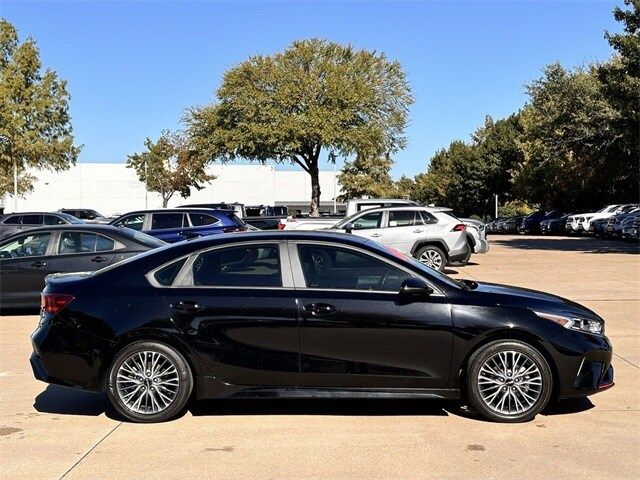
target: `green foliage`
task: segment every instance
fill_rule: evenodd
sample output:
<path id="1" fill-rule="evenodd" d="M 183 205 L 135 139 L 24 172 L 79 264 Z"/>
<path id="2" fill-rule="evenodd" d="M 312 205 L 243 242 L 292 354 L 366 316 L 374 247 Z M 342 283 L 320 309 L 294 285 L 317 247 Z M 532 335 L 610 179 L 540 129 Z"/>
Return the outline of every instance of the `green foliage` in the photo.
<path id="1" fill-rule="evenodd" d="M 498 217 L 509 217 L 521 215 L 527 215 L 536 210 L 520 200 L 513 200 L 499 206 L 498 211 Z"/>
<path id="2" fill-rule="evenodd" d="M 556 208 L 568 211 L 592 210 L 605 204 L 638 201 L 640 193 L 640 0 L 624 0 L 628 9 L 616 7 L 614 17 L 623 24 L 623 32 L 605 35 L 617 53 L 609 61 L 602 64 L 569 70 L 556 63 L 545 67 L 542 76 L 527 85 L 529 101 L 518 113 L 494 122 L 489 116 L 483 126 L 475 132 L 470 143 L 455 141 L 432 157 L 427 171 L 414 177 L 410 197 L 423 203 L 433 203 L 450 206 L 464 215 L 489 215 L 493 213 L 493 195 L 498 194 L 501 201 L 509 201 L 500 211 L 504 214 L 527 213 L 530 205 L 538 205 L 544 209 Z"/>
<path id="3" fill-rule="evenodd" d="M 254 56 L 227 71 L 217 92 L 217 102 L 209 106 L 192 108 L 187 115 L 190 137 L 199 156 L 209 161 L 217 159 L 223 161 L 241 158 L 263 163 L 270 160 L 296 164 L 310 175 L 312 187 L 311 214 L 317 216 L 320 196 L 318 161 L 323 150 L 332 162 L 338 155 L 348 157 L 357 154 L 369 158 L 389 155 L 405 145 L 403 133 L 407 122 L 408 109 L 412 99 L 403 69 L 397 61 L 389 61 L 384 54 L 362 50 L 318 39 L 294 41 L 285 51 L 269 56 Z"/>
<path id="4" fill-rule="evenodd" d="M 343 194 L 339 197 L 339 201 L 347 201 L 354 198 L 382 198 L 392 196 L 394 191 L 394 184 L 389 172 L 393 162 L 389 157 L 381 156 L 368 157 L 359 153 L 353 162 L 346 162 L 338 177 L 338 181 L 342 188 Z"/>
<path id="5" fill-rule="evenodd" d="M 65 81 L 60 80 L 54 71 L 48 70 L 42 73 L 39 52 L 33 39 L 29 38 L 19 44 L 17 30 L 7 21 L 0 18 L 0 196 L 13 192 L 13 168 L 16 163 L 21 174 L 19 181 L 19 193 L 23 194 L 31 189 L 34 177 L 24 173 L 27 168 L 48 169 L 59 171 L 67 169 L 76 161 L 80 148 L 73 145 L 72 127 L 68 110 L 68 94 Z M 6 181 L 10 176 L 12 181 Z"/>
<path id="6" fill-rule="evenodd" d="M 136 153 L 128 156 L 127 167 L 132 168 L 136 171 L 141 182 L 145 183 L 149 191 L 160 193 L 164 207 L 166 208 L 169 200 L 177 191 L 184 198 L 189 197 L 192 187 L 199 190 L 203 188 L 202 184 L 210 182 L 215 176 L 207 174 L 205 170 L 206 163 L 191 150 L 182 136 L 164 130 L 158 140 L 154 143 L 151 139 L 147 138 L 144 143 L 146 150 L 141 153 Z"/>

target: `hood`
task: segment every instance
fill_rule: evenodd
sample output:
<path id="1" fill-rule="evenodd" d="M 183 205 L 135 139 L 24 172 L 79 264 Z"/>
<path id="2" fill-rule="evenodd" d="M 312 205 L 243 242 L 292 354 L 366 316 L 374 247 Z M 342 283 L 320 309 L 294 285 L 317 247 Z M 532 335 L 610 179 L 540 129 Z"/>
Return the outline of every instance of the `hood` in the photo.
<path id="1" fill-rule="evenodd" d="M 577 303 L 559 296 L 535 290 L 498 284 L 480 282 L 476 282 L 478 286 L 470 291 L 474 292 L 478 292 L 494 296 L 494 300 L 496 305 L 506 306 L 518 308 L 528 308 L 534 310 L 549 311 L 559 314 L 569 314 L 593 317 L 600 319 L 595 313 L 583 306 Z"/>

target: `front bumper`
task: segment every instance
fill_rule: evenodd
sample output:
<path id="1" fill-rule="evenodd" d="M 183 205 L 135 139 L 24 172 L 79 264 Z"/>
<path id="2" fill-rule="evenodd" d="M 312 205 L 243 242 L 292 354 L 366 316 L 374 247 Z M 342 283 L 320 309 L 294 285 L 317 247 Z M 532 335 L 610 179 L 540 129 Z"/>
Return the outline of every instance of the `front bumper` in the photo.
<path id="1" fill-rule="evenodd" d="M 489 249 L 489 245 L 488 241 L 484 238 L 480 237 L 478 241 L 476 241 L 476 244 L 474 248 L 474 253 L 478 254 L 487 253 Z"/>
<path id="2" fill-rule="evenodd" d="M 559 398 L 566 398 L 588 396 L 602 391 L 614 386 L 614 372 L 611 364 L 612 356 L 612 347 L 607 337 L 594 335 L 569 330 L 554 337 L 549 340 L 553 347 L 556 367 L 557 367 L 558 393 Z"/>

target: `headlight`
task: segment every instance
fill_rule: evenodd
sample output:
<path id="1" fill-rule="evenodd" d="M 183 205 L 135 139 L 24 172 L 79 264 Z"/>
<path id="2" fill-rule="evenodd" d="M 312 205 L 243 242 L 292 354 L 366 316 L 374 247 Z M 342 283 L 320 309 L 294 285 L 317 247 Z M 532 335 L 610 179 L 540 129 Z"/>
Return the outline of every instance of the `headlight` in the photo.
<path id="1" fill-rule="evenodd" d="M 543 318 L 554 322 L 568 329 L 580 331 L 588 333 L 601 335 L 604 334 L 604 322 L 600 320 L 589 318 L 584 318 L 560 315 L 546 312 L 534 311 L 535 314 Z"/>

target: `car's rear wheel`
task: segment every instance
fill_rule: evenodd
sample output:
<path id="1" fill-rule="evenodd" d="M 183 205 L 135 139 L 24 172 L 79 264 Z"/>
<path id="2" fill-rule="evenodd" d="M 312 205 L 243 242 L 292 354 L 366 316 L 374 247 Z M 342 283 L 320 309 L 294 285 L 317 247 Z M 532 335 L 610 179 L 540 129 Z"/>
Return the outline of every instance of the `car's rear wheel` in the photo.
<path id="1" fill-rule="evenodd" d="M 431 268 L 441 271 L 443 270 L 447 263 L 446 257 L 443 251 L 439 248 L 435 246 L 431 245 L 426 246 L 422 247 L 416 252 L 415 257 L 422 263 Z"/>
<path id="2" fill-rule="evenodd" d="M 109 371 L 108 392 L 110 400 L 116 410 L 127 419 L 137 422 L 159 422 L 171 419 L 184 409 L 193 388 L 193 376 L 188 364 L 182 355 L 173 348 L 165 344 L 153 341 L 144 341 L 130 344 L 119 352 L 115 358 Z"/>
<path id="3" fill-rule="evenodd" d="M 553 389 L 553 377 L 549 366 L 543 355 L 533 347 L 523 342 L 515 340 L 500 340 L 488 344 L 474 353 L 470 359 L 467 371 L 466 390 L 470 404 L 480 415 L 489 420 L 501 422 L 521 422 L 533 419 L 548 403 Z"/>

